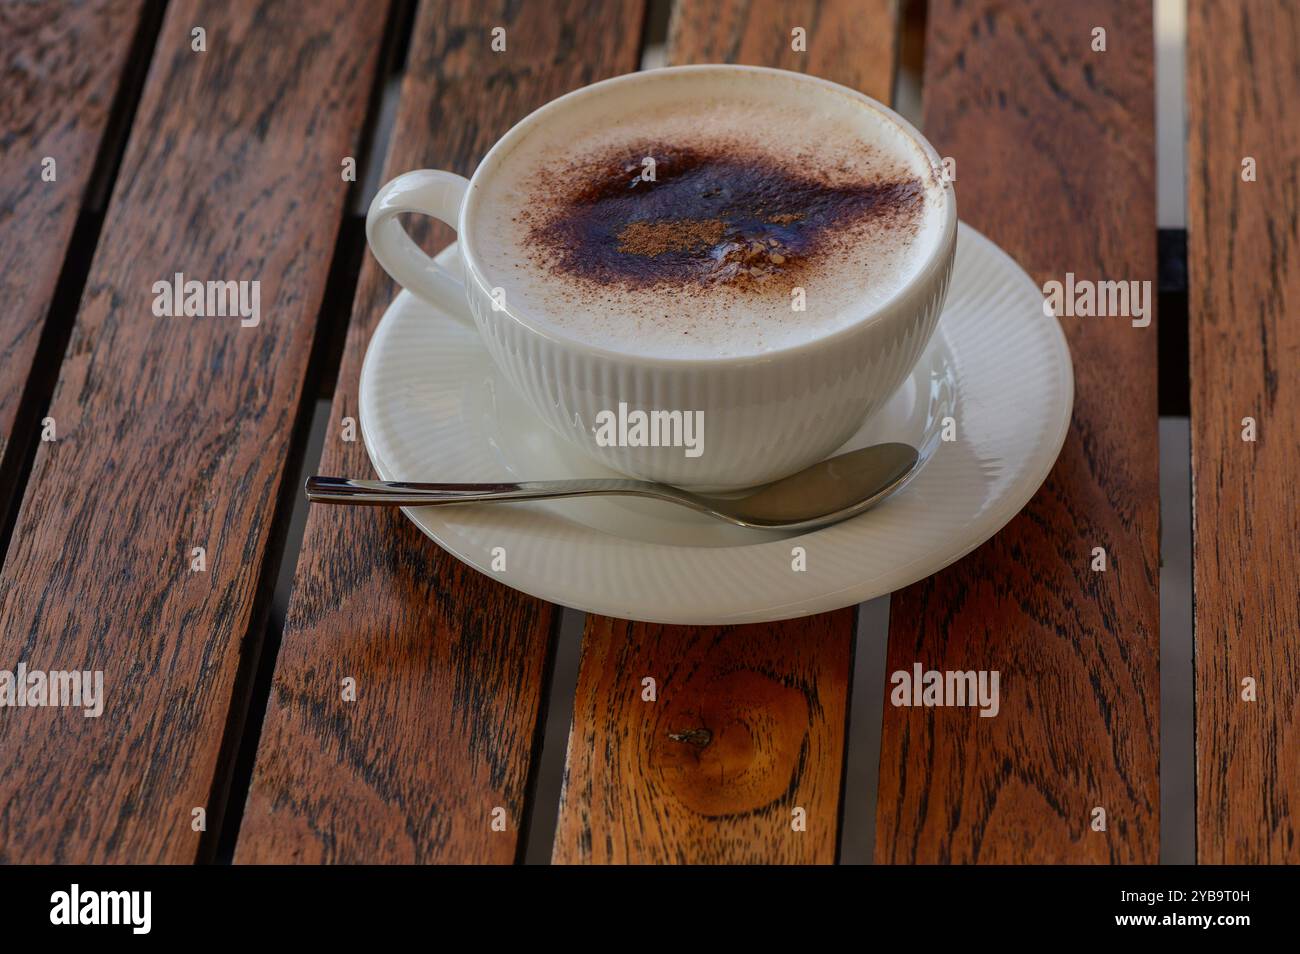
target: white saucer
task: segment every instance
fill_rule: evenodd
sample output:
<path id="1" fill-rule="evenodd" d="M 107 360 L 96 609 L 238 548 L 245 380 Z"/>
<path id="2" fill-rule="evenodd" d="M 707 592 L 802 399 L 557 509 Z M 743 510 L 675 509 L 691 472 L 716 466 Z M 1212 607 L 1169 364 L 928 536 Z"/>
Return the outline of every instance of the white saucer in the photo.
<path id="1" fill-rule="evenodd" d="M 1056 319 L 1044 317 L 1042 294 L 1026 273 L 987 238 L 962 224 L 946 307 L 933 340 L 908 381 L 844 449 L 894 439 L 916 445 L 928 461 L 908 486 L 879 506 L 850 521 L 800 535 L 740 529 L 669 504 L 628 498 L 580 498 L 555 502 L 405 509 L 407 516 L 444 549 L 488 575 L 534 596 L 590 612 L 662 623 L 710 624 L 766 621 L 822 612 L 868 600 L 920 580 L 965 555 L 1004 526 L 1036 492 L 1058 456 L 1072 412 L 1073 378 L 1068 348 Z M 360 380 L 360 425 L 372 463 L 382 480 L 491 481 L 611 475 L 547 429 L 498 375 L 473 331 L 404 291 L 386 311 L 369 345 Z M 943 418 L 956 421 L 956 441 L 942 441 Z M 793 547 L 803 547 L 806 570 L 795 571 Z"/>

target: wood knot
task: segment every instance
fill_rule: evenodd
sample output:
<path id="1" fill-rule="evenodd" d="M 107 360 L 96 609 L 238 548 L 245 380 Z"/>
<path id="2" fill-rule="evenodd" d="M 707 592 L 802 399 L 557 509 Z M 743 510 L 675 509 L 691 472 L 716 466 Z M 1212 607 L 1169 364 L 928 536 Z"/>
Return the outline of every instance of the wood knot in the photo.
<path id="1" fill-rule="evenodd" d="M 798 787 L 812 717 L 807 698 L 799 687 L 785 684 L 766 674 L 749 669 L 718 674 L 705 672 L 675 689 L 658 717 L 661 728 L 654 732 L 650 761 L 660 774 L 658 788 L 692 811 L 707 817 L 732 816 L 770 806 Z"/>
<path id="2" fill-rule="evenodd" d="M 712 740 L 712 734 L 709 729 L 701 727 L 680 732 L 671 732 L 667 733 L 669 739 L 676 742 L 682 742 L 693 745 L 701 749 L 707 746 Z"/>

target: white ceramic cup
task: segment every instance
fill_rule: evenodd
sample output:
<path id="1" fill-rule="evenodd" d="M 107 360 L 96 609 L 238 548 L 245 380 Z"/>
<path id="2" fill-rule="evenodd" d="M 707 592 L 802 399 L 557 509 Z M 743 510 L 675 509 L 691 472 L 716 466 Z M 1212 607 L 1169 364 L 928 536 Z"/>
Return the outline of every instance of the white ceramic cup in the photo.
<path id="1" fill-rule="evenodd" d="M 368 210 L 367 235 L 372 254 L 398 283 L 448 314 L 473 323 L 502 374 L 553 430 L 608 467 L 637 477 L 684 486 L 717 489 L 751 487 L 788 475 L 827 457 L 854 434 L 869 415 L 879 409 L 909 374 L 934 331 L 945 296 L 956 245 L 957 217 L 953 188 L 939 177 L 940 157 L 907 121 L 869 97 L 827 81 L 797 73 L 746 66 L 707 65 L 644 71 L 590 85 L 553 101 L 521 120 L 492 148 L 469 180 L 449 172 L 421 170 L 404 173 L 382 187 Z M 773 84 L 773 95 L 797 95 L 812 108 L 820 97 L 833 97 L 837 109 L 844 109 L 846 96 L 880 122 L 893 123 L 927 156 L 942 213 L 936 239 L 913 278 L 888 299 L 826 333 L 812 334 L 799 344 L 752 356 L 648 356 L 591 346 L 546 323 L 544 316 L 519 314 L 491 294 L 502 283 L 486 272 L 475 252 L 474 211 L 483 186 L 520 137 L 564 111 L 585 109 L 597 97 L 636 97 L 641 87 L 693 73 L 693 84 L 719 71 L 744 75 L 744 83 Z M 597 415 L 616 413 L 621 404 L 631 410 L 702 412 L 705 429 L 703 452 L 691 458 L 679 447 L 602 446 L 596 439 Z M 413 212 L 432 216 L 457 229 L 463 277 L 438 266 L 408 235 L 396 216 Z"/>

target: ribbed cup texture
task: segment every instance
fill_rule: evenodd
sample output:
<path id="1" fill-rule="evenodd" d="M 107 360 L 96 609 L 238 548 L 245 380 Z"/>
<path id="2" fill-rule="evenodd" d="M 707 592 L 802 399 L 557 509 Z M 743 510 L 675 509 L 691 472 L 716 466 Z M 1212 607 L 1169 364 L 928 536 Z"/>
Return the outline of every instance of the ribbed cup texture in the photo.
<path id="1" fill-rule="evenodd" d="M 798 348 L 739 362 L 703 360 L 662 361 L 593 351 L 545 337 L 503 311 L 492 311 L 490 298 L 471 281 L 471 307 L 486 346 L 503 374 L 554 431 L 606 466 L 642 478 L 679 485 L 716 488 L 748 487 L 791 474 L 826 457 L 856 432 L 866 417 L 879 410 L 917 362 L 935 329 L 947 292 L 957 240 L 953 229 L 940 267 L 923 275 L 885 308 L 850 327 Z M 689 459 L 681 447 L 604 447 L 596 444 L 594 428 L 600 411 L 617 412 L 621 401 L 631 410 L 703 412 L 703 454 Z"/>

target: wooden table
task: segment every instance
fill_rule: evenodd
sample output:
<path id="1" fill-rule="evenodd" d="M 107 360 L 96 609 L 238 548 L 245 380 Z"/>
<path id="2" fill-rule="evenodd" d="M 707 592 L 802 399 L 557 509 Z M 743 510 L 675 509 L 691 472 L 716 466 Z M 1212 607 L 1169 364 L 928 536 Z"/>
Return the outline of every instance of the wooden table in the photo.
<path id="1" fill-rule="evenodd" d="M 306 2 L 108 1 L 0 6 L 4 96 L 0 175 L 0 668 L 103 670 L 108 702 L 98 720 L 60 708 L 0 710 L 0 862 L 206 862 L 229 842 L 236 862 L 512 862 L 521 860 L 543 735 L 559 608 L 503 587 L 439 551 L 397 512 L 321 507 L 310 512 L 300 553 L 283 553 L 314 401 L 333 393 L 319 473 L 370 474 L 363 444 L 349 437 L 365 345 L 396 288 L 359 246 L 358 184 L 344 174 L 374 138 L 386 81 L 401 76 L 384 177 L 418 166 L 470 172 L 492 142 L 527 112 L 569 89 L 639 67 L 644 0 Z M 1022 515 L 965 560 L 892 596 L 886 668 L 997 669 L 1003 674 L 1000 716 L 982 720 L 961 709 L 884 707 L 874 825 L 876 862 L 1155 862 L 1159 856 L 1159 529 L 1156 324 L 1063 318 L 1078 378 L 1072 429 L 1053 473 Z M 1188 228 L 1194 502 L 1197 855 L 1202 862 L 1300 862 L 1300 523 L 1299 124 L 1300 11 L 1295 3 L 1191 1 L 1188 56 Z M 553 855 L 554 862 L 835 862 L 845 821 L 867 810 L 843 795 L 856 617 L 851 609 L 779 624 L 697 629 L 587 617 Z M 1014 255 L 1034 278 L 1157 279 L 1152 17 L 1146 4 L 930 0 L 924 43 L 924 132 L 956 165 L 960 215 Z M 669 62 L 749 62 L 812 72 L 889 100 L 899 47 L 900 5 L 889 0 L 677 1 L 671 17 Z M 262 323 L 154 315 L 153 284 L 174 275 L 260 280 Z M 286 625 L 267 635 L 268 605 L 282 557 L 296 563 Z M 641 702 L 640 678 L 658 675 L 659 701 Z M 506 28 L 507 53 L 492 52 L 492 28 Z M 806 29 L 806 52 L 791 49 L 793 27 Z"/>

